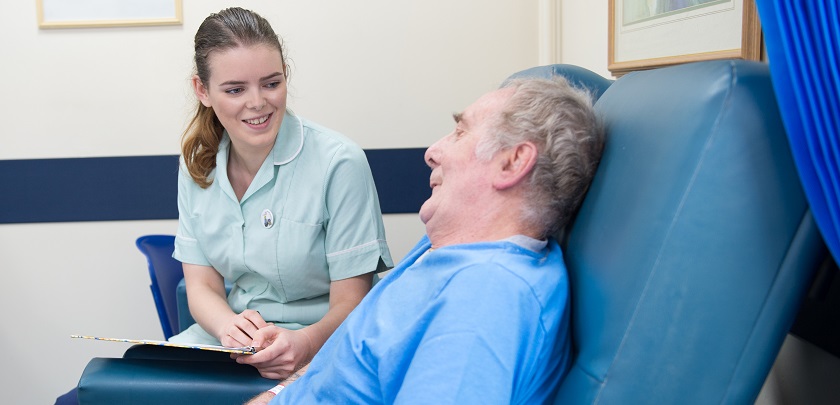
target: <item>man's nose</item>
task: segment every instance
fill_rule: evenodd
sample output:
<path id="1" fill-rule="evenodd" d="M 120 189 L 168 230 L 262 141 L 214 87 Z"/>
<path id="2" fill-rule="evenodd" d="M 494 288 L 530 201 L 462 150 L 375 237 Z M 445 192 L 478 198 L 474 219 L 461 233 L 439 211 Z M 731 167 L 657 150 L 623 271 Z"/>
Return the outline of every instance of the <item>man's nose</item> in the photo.
<path id="1" fill-rule="evenodd" d="M 439 141 L 428 147 L 424 155 L 424 158 L 427 165 L 431 168 L 434 168 L 439 165 L 438 161 L 439 145 L 438 147 Z"/>

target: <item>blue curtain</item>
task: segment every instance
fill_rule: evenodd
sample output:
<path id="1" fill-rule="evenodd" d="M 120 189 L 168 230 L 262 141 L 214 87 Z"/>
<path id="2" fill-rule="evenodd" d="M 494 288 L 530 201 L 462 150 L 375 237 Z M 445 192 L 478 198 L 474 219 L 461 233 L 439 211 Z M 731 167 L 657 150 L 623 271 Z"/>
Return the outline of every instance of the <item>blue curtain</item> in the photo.
<path id="1" fill-rule="evenodd" d="M 837 68 L 840 55 L 840 17 L 837 0 L 755 0 L 764 32 L 766 49 L 773 84 L 800 177 L 818 226 L 834 259 L 840 262 L 840 166 L 840 116 L 840 73 Z"/>

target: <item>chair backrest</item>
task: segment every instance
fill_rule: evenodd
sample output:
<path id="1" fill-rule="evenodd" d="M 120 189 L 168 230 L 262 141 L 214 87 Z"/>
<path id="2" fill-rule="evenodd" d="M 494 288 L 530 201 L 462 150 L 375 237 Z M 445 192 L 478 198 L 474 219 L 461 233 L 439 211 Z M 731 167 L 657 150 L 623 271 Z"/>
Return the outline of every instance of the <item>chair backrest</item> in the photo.
<path id="1" fill-rule="evenodd" d="M 608 88 L 614 82 L 582 67 L 565 64 L 555 64 L 529 68 L 513 74 L 507 78 L 503 84 L 513 79 L 529 77 L 544 78 L 551 78 L 557 76 L 562 76 L 574 87 L 587 90 L 596 101 Z"/>
<path id="2" fill-rule="evenodd" d="M 146 235 L 139 237 L 136 241 L 137 248 L 146 256 L 151 282 L 150 288 L 153 296 L 164 336 L 166 340 L 179 330 L 178 315 L 178 306 L 176 300 L 176 288 L 179 282 L 183 277 L 183 265 L 172 257 L 175 237 L 171 235 Z"/>
<path id="3" fill-rule="evenodd" d="M 776 104 L 766 63 L 727 60 L 696 63 L 628 74 L 609 85 L 595 105 L 607 128 L 607 145 L 593 184 L 568 234 L 565 252 L 572 285 L 572 328 L 575 356 L 572 368 L 560 386 L 556 404 L 629 403 L 753 403 L 780 348 L 815 269 L 827 255 L 800 184 Z"/>

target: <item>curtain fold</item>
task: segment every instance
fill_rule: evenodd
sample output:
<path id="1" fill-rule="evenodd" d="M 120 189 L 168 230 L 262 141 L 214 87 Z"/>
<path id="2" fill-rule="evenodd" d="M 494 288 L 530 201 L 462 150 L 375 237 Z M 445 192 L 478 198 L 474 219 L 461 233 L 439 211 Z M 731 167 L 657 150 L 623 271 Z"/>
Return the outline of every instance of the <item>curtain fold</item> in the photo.
<path id="1" fill-rule="evenodd" d="M 836 261 L 840 262 L 840 141 L 840 73 L 837 68 L 840 55 L 840 10 L 836 0 L 755 0 L 763 28 L 772 81 L 803 187 L 818 226 L 829 249 Z"/>

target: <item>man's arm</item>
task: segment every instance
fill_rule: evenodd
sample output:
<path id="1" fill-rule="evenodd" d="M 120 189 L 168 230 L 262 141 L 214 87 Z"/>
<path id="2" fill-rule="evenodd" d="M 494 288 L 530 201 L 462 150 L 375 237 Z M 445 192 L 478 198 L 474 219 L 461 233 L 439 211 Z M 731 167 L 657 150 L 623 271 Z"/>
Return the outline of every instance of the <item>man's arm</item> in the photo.
<path id="1" fill-rule="evenodd" d="M 283 380 L 276 386 L 270 390 L 262 393 L 251 399 L 246 405 L 264 405 L 269 404 L 280 391 L 301 377 L 306 371 L 308 367 L 308 364 L 295 372 L 287 378 Z"/>

